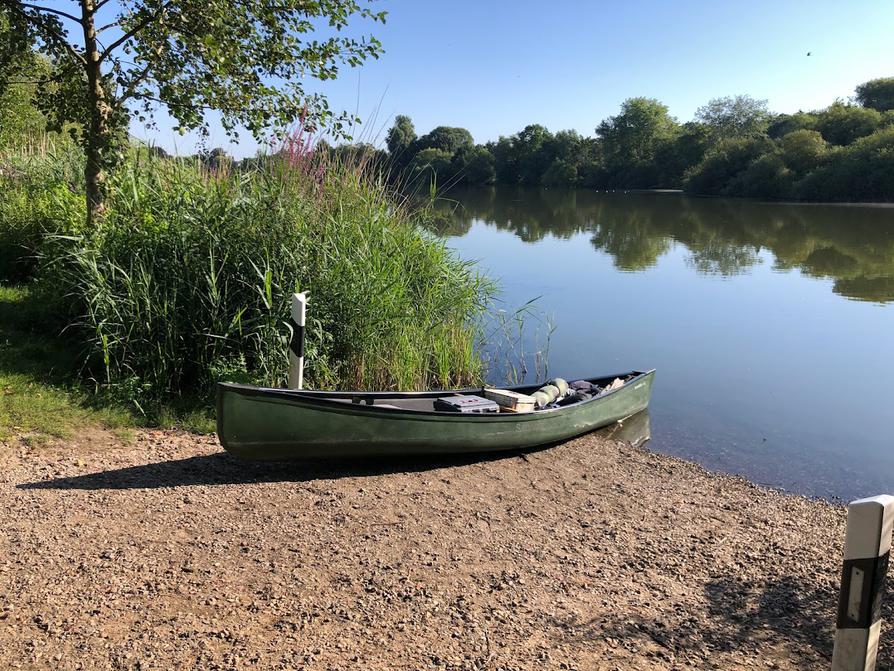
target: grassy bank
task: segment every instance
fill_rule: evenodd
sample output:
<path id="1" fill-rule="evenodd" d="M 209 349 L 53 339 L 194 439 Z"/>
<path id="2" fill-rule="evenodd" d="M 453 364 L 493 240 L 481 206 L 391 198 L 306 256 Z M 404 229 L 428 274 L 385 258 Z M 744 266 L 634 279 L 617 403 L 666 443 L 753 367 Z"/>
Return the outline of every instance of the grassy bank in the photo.
<path id="1" fill-rule="evenodd" d="M 127 435 L 127 431 L 136 420 L 126 409 L 114 406 L 96 407 L 77 383 L 76 354 L 63 340 L 51 336 L 44 322 L 45 316 L 28 288 L 0 286 L 0 441 L 16 436 L 30 444 L 40 444 L 48 439 L 69 437 L 79 427 L 87 423 L 95 423 L 114 429 L 121 435 Z"/>
<path id="2" fill-rule="evenodd" d="M 94 397 L 157 420 L 165 407 L 193 408 L 207 406 L 215 381 L 225 379 L 279 386 L 287 377 L 288 313 L 291 293 L 300 289 L 310 293 L 306 380 L 315 388 L 424 388 L 468 385 L 482 377 L 480 318 L 491 291 L 490 283 L 417 224 L 427 213 L 402 201 L 360 163 L 344 162 L 297 142 L 249 171 L 153 157 L 135 150 L 111 180 L 106 216 L 94 230 L 83 230 L 79 155 L 53 148 L 0 157 L 0 248 L 5 282 L 30 283 L 27 291 L 7 293 L 13 303 L 40 303 L 45 314 L 44 333 L 53 334 L 44 346 L 69 358 L 72 377 Z M 13 332 L 7 338 L 18 348 L 26 336 Z"/>

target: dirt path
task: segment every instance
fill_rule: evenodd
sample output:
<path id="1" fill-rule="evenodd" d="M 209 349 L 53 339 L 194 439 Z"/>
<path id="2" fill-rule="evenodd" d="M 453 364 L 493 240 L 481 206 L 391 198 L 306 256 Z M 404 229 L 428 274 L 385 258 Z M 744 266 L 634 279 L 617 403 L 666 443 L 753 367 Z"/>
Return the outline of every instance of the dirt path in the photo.
<path id="1" fill-rule="evenodd" d="M 485 461 L 383 462 L 368 467 L 252 465 L 226 457 L 213 439 L 147 430 L 133 444 L 110 446 L 111 437 L 99 432 L 67 445 L 30 449 L 16 443 L 0 447 L 0 668 L 227 669 L 494 669 L 823 669 L 829 665 L 844 518 L 843 508 L 772 492 L 736 478 L 709 474 L 693 464 L 635 448 L 606 431 L 542 451 Z M 883 642 L 881 669 L 892 660 Z"/>

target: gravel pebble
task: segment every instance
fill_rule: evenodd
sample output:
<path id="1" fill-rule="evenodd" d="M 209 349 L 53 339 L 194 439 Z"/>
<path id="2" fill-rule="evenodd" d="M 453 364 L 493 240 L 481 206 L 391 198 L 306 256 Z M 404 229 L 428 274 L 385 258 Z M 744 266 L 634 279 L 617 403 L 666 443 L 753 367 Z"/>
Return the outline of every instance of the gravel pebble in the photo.
<path id="1" fill-rule="evenodd" d="M 844 507 L 776 492 L 626 443 L 609 429 L 549 449 L 491 459 L 390 460 L 360 464 L 251 464 L 222 454 L 214 438 L 147 429 L 125 446 L 105 431 L 95 430 L 57 445 L 34 447 L 13 440 L 0 446 L 0 668 L 107 669 L 236 669 L 518 671 L 549 669 L 822 669 L 830 664 L 845 517 Z M 880 669 L 892 666 L 883 633 Z"/>

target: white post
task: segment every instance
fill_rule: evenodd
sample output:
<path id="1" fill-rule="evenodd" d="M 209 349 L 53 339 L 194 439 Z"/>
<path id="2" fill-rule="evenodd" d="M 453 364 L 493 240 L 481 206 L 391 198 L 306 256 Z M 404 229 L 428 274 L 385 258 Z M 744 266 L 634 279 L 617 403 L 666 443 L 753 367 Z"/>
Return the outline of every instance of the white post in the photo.
<path id="1" fill-rule="evenodd" d="M 847 524 L 842 577 L 832 665 L 832 671 L 871 671 L 875 670 L 881 623 L 880 610 L 886 575 L 894 525 L 894 496 L 883 495 L 854 501 L 848 505 Z"/>
<path id="2" fill-rule="evenodd" d="M 294 389 L 302 389 L 303 385 L 304 352 L 305 336 L 305 324 L 307 296 L 305 292 L 292 295 L 291 317 L 292 337 L 289 345 L 290 355 L 289 386 Z"/>

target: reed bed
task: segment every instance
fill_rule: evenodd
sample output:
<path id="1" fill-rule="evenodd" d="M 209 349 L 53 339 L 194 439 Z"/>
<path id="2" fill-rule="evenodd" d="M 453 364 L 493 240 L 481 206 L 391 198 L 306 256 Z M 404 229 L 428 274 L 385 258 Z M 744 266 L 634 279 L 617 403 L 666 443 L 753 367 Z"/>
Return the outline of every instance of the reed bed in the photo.
<path id="1" fill-rule="evenodd" d="M 481 319 L 493 288 L 490 282 L 418 224 L 426 215 L 426 207 L 412 206 L 390 190 L 380 171 L 367 169 L 362 158 L 350 161 L 313 148 L 300 137 L 246 171 L 219 164 L 213 169 L 196 160 L 156 158 L 146 151 L 133 151 L 111 180 L 106 216 L 94 230 L 83 231 L 75 223 L 82 210 L 66 213 L 66 222 L 52 221 L 51 208 L 34 208 L 29 197 L 49 198 L 61 189 L 74 194 L 76 177 L 63 172 L 47 177 L 27 170 L 3 175 L 5 204 L 0 207 L 0 239 L 10 224 L 46 211 L 49 219 L 35 226 L 43 237 L 32 245 L 40 261 L 36 281 L 43 295 L 57 296 L 67 335 L 81 344 L 83 370 L 97 390 L 146 408 L 156 402 L 191 398 L 209 400 L 216 380 L 235 380 L 277 387 L 287 379 L 290 295 L 297 290 L 310 292 L 306 382 L 315 388 L 414 389 L 468 385 L 482 379 Z"/>

